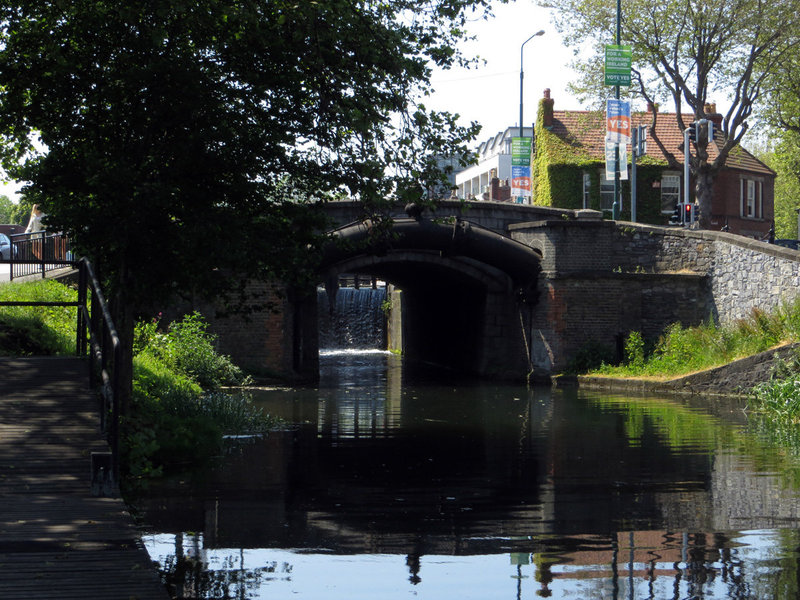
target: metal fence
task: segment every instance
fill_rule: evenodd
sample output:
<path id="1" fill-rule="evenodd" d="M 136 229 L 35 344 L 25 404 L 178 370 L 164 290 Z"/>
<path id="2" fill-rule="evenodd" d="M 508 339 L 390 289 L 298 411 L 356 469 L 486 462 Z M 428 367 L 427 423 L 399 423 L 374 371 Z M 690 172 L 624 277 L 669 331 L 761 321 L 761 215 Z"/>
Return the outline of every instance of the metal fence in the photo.
<path id="1" fill-rule="evenodd" d="M 120 400 L 120 378 L 121 344 L 98 280 L 91 264 L 85 257 L 76 261 L 66 260 L 47 261 L 47 240 L 52 240 L 51 252 L 59 252 L 55 245 L 65 237 L 58 235 L 40 237 L 44 256 L 37 261 L 9 261 L 14 266 L 35 264 L 44 274 L 52 263 L 61 267 L 78 268 L 78 299 L 74 302 L 14 301 L 0 301 L 0 306 L 69 306 L 77 308 L 76 355 L 89 358 L 89 374 L 92 387 L 97 390 L 100 401 L 100 411 L 101 426 L 111 447 L 111 476 L 114 483 L 118 482 L 119 468 L 119 431 L 121 411 Z M 35 251 L 32 244 L 27 250 Z M 34 242 L 37 238 L 24 240 Z"/>
<path id="2" fill-rule="evenodd" d="M 10 265 L 10 279 L 39 275 L 44 278 L 48 272 L 65 268 L 73 267 L 77 264 L 73 257 L 69 237 L 61 233 L 55 233 L 40 232 L 8 235 L 11 241 L 10 255 L 8 259 L 1 261 Z"/>

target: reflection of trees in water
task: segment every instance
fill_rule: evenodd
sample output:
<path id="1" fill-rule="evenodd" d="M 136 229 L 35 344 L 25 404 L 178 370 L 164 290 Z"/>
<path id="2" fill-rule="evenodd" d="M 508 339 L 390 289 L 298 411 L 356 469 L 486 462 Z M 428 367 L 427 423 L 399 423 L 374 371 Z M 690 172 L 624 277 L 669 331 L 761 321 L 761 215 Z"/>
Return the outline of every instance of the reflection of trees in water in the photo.
<path id="1" fill-rule="evenodd" d="M 244 568 L 244 550 L 240 549 L 238 555 L 232 554 L 225 557 L 211 569 L 206 556 L 206 551 L 202 546 L 202 535 L 178 534 L 175 538 L 175 554 L 169 556 L 164 560 L 161 570 L 162 576 L 173 598 L 184 600 L 201 599 L 242 599 L 252 597 L 251 593 L 259 590 L 266 579 L 278 573 L 289 574 L 292 569 L 291 564 L 272 561 L 258 568 Z M 187 538 L 190 543 L 188 546 L 184 543 Z"/>

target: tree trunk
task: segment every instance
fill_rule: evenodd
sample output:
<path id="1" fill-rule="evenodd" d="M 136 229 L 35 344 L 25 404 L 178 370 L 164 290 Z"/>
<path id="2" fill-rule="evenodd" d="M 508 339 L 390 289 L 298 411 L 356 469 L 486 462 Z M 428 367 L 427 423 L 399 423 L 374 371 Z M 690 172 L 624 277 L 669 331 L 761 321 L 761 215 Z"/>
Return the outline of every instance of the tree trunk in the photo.
<path id="1" fill-rule="evenodd" d="M 696 176 L 696 184 L 695 186 L 698 209 L 697 222 L 700 229 L 711 229 L 712 200 L 713 196 L 714 174 L 707 164 L 702 164 Z"/>

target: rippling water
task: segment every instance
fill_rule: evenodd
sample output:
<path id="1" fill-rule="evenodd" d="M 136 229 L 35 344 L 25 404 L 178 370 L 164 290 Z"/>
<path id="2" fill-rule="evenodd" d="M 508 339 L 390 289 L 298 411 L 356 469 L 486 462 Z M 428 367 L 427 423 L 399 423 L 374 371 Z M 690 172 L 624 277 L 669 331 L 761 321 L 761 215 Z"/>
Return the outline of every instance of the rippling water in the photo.
<path id="1" fill-rule="evenodd" d="M 405 366 L 399 357 L 384 353 L 325 353 L 319 388 L 276 388 L 259 392 L 258 403 L 293 424 L 292 431 L 273 434 L 265 441 L 232 449 L 221 465 L 211 471 L 164 482 L 137 505 L 150 530 L 144 541 L 178 598 L 298 598 L 302 599 L 407 598 L 505 598 L 721 599 L 798 597 L 799 563 L 800 461 L 790 445 L 792 432 L 780 432 L 748 417 L 738 401 L 619 396 L 465 381 L 431 369 Z"/>

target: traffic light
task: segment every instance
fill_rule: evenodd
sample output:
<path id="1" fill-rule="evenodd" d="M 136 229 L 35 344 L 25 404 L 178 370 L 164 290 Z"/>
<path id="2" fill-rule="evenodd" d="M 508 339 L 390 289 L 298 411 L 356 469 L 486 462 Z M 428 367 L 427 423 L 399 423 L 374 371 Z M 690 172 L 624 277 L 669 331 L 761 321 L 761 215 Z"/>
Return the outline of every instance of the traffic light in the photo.
<path id="1" fill-rule="evenodd" d="M 687 203 L 683 205 L 683 221 L 682 221 L 684 225 L 691 225 L 695 220 L 695 205 L 692 203 Z"/>
<path id="2" fill-rule="evenodd" d="M 682 222 L 682 205 L 683 204 L 679 203 L 675 205 L 673 213 L 668 222 L 672 225 L 680 225 Z"/>
<path id="3" fill-rule="evenodd" d="M 696 145 L 698 137 L 698 123 L 694 122 L 689 126 L 688 131 L 688 135 L 689 139 L 692 143 Z"/>

